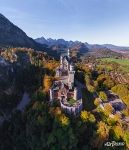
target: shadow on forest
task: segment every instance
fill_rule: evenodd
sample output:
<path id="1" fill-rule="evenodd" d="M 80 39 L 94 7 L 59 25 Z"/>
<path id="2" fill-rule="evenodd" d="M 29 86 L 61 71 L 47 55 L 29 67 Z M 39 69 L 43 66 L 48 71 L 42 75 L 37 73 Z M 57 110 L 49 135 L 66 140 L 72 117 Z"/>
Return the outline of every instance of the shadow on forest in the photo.
<path id="1" fill-rule="evenodd" d="M 87 111 L 91 111 L 91 110 L 95 109 L 94 100 L 94 98 L 93 93 L 89 92 L 86 88 L 83 88 L 82 91 L 82 96 L 83 104 L 83 108 L 87 110 Z"/>

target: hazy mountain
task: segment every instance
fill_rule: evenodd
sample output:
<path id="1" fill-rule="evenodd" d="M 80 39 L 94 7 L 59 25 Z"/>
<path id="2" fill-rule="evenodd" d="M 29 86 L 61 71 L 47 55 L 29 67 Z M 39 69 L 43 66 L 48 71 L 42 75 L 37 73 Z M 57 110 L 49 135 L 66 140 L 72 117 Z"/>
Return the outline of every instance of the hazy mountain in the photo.
<path id="1" fill-rule="evenodd" d="M 25 32 L 20 29 L 20 28 L 16 26 L 5 17 L 1 14 L 0 15 L 0 46 L 14 46 L 14 47 L 18 46 L 19 47 L 23 47 L 36 48 L 40 46 L 40 44 L 36 43 L 33 39 L 27 36 Z"/>
<path id="2" fill-rule="evenodd" d="M 67 41 L 63 39 L 52 39 L 50 38 L 46 39 L 43 37 L 35 39 L 35 41 L 41 44 L 46 44 L 50 47 L 53 46 L 64 45 L 64 47 L 65 47 L 69 48 L 68 47 L 72 49 L 83 49 L 83 53 L 86 49 L 86 51 L 96 49 L 98 50 L 99 49 L 105 48 L 103 49 L 107 48 L 103 45 L 93 44 L 89 44 L 86 42 L 84 43 L 80 41 Z"/>
<path id="3" fill-rule="evenodd" d="M 124 50 L 122 51 L 126 50 L 129 50 L 129 47 L 119 46 L 114 45 L 110 44 L 104 44 L 102 45 L 112 50 L 121 50 L 119 51 Z"/>
<path id="4" fill-rule="evenodd" d="M 73 41 L 67 41 L 63 39 L 54 39 L 50 38 L 46 39 L 43 37 L 35 39 L 35 41 L 41 44 L 46 44 L 50 46 L 57 45 L 64 45 L 68 47 L 74 43 Z"/>
<path id="5" fill-rule="evenodd" d="M 46 44 L 50 46 L 55 45 L 57 45 L 55 46 L 62 44 L 60 45 L 65 45 L 66 47 L 70 47 L 70 48 L 80 45 L 84 44 L 83 47 L 85 44 L 85 48 L 86 47 L 90 50 L 97 50 L 102 49 L 100 50 L 104 49 L 117 50 L 123 51 L 121 50 L 129 50 L 129 47 L 125 47 L 117 46 L 110 44 L 101 44 L 103 45 L 97 44 L 92 44 L 86 43 L 88 42 L 83 43 L 79 41 L 67 41 L 63 39 L 54 39 L 48 38 L 50 39 L 44 39 L 46 38 L 43 37 L 35 39 L 35 41 L 41 44 Z"/>
<path id="6" fill-rule="evenodd" d="M 67 49 L 68 47 L 72 50 L 75 50 L 81 52 L 79 53 L 84 53 L 88 51 L 89 50 L 86 44 L 79 41 L 67 41 L 63 39 L 54 39 L 50 38 L 46 39 L 43 37 L 35 39 L 35 41 L 41 44 L 47 44 L 52 50 L 59 51 Z"/>

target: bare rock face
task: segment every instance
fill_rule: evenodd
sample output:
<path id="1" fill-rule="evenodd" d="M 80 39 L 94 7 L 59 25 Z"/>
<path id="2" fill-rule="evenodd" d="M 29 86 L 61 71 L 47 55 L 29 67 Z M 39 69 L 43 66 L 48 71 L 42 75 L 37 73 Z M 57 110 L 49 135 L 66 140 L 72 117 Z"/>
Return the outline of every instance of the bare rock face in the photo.
<path id="1" fill-rule="evenodd" d="M 17 46 L 21 47 L 36 48 L 38 45 L 35 41 L 27 36 L 25 32 L 24 32 L 19 28 L 12 23 L 5 17 L 1 14 L 0 15 L 0 45 L 5 46 L 12 46 L 16 47 Z"/>

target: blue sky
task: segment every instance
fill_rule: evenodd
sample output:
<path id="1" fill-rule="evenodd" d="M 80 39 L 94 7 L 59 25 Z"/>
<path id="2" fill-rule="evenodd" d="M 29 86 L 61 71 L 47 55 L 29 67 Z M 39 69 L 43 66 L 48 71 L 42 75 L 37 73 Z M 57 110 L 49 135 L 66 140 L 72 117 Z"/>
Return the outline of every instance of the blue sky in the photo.
<path id="1" fill-rule="evenodd" d="M 79 40 L 83 42 L 103 44 L 105 43 L 109 43 L 118 45 L 129 46 L 129 0 L 0 0 L 0 12 L 8 18 L 15 24 L 27 33 L 28 36 L 35 38 L 43 36 L 46 38 L 63 38 L 67 40 Z"/>

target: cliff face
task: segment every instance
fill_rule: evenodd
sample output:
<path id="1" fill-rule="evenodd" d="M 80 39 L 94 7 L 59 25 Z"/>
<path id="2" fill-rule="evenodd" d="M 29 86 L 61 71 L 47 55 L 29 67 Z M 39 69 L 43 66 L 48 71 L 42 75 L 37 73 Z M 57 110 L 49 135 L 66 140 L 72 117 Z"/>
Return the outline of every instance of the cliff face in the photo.
<path id="1" fill-rule="evenodd" d="M 27 36 L 25 32 L 24 32 L 19 28 L 12 23 L 5 17 L 1 14 L 0 15 L 0 46 L 16 46 L 14 47 L 18 46 L 21 47 L 36 48 L 38 45 L 35 41 Z"/>

